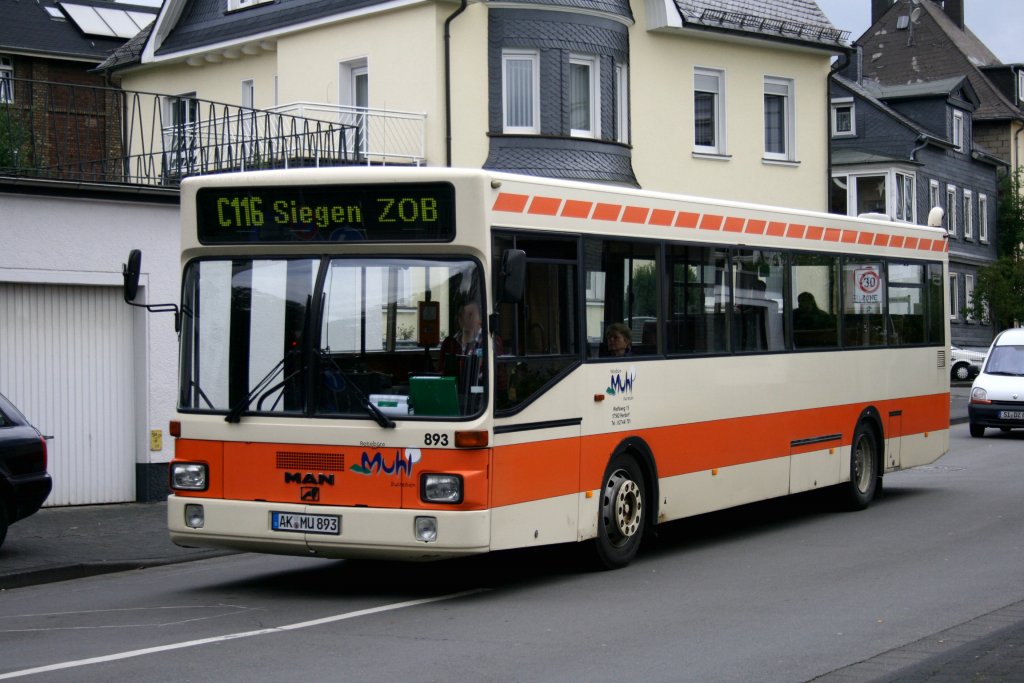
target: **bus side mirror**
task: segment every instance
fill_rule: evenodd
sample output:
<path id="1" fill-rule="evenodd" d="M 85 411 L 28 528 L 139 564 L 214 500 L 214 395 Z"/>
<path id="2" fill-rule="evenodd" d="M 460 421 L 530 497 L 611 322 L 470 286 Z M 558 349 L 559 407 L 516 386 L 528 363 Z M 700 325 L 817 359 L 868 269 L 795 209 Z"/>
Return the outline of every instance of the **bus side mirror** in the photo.
<path id="1" fill-rule="evenodd" d="M 141 250 L 134 249 L 129 252 L 128 262 L 122 265 L 123 281 L 123 299 L 128 305 L 143 308 L 150 312 L 170 312 L 174 313 L 175 332 L 180 332 L 181 324 L 181 314 L 176 304 L 137 304 L 133 302 L 137 295 L 141 269 Z"/>
<path id="2" fill-rule="evenodd" d="M 526 256 L 525 251 L 517 249 L 507 249 L 502 253 L 500 271 L 501 281 L 500 303 L 518 303 L 522 300 L 525 286 L 526 268 Z"/>
<path id="3" fill-rule="evenodd" d="M 135 299 L 137 295 L 139 281 L 141 269 L 141 251 L 136 248 L 130 251 L 127 263 L 123 265 L 123 294 L 125 302 L 131 304 Z"/>

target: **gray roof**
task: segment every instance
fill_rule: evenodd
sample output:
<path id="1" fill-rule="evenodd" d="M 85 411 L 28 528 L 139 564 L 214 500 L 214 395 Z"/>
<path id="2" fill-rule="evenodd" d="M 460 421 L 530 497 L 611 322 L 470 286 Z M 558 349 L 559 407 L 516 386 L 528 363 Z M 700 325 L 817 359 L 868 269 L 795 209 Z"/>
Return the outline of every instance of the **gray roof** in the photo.
<path id="1" fill-rule="evenodd" d="M 967 76 L 981 104 L 974 113 L 975 120 L 1021 119 L 1024 113 L 1004 96 L 985 75 L 980 67 L 1000 65 L 1001 61 L 967 28 L 961 29 L 936 3 L 927 1 L 917 4 L 922 10 L 919 20 L 913 26 L 913 34 L 908 30 L 897 30 L 897 20 L 909 13 L 903 3 L 898 3 L 891 8 L 857 40 L 863 51 L 862 72 L 865 78 L 874 79 L 887 86 L 911 84 Z"/>
<path id="2" fill-rule="evenodd" d="M 86 33 L 66 12 L 60 9 L 61 2 L 45 0 L 38 2 L 34 1 L 4 1 L 2 7 L 2 20 L 0 24 L 0 51 L 99 63 L 114 50 L 126 42 L 126 38 L 120 38 Z M 90 7 L 103 7 L 121 11 L 128 10 L 139 13 L 156 15 L 156 9 L 105 0 L 76 0 L 70 4 Z M 54 18 L 47 8 L 55 10 L 63 18 Z"/>
<path id="3" fill-rule="evenodd" d="M 844 47 L 849 33 L 835 27 L 814 0 L 775 0 L 769 3 L 762 0 L 674 0 L 685 24 L 697 27 L 785 39 L 789 41 L 823 45 L 833 48 L 838 45 Z"/>

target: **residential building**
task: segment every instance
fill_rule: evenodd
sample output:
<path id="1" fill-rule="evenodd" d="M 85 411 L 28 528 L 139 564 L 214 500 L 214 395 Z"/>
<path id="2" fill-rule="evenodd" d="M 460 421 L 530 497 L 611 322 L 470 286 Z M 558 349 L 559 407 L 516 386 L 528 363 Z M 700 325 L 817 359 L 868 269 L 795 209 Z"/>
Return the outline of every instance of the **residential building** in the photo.
<path id="1" fill-rule="evenodd" d="M 832 174 L 831 211 L 851 215 L 879 213 L 901 222 L 924 224 L 932 207 L 943 208 L 950 246 L 950 318 L 952 342 L 962 346 L 987 346 L 992 340 L 992 325 L 973 316 L 967 308 L 977 275 L 977 268 L 996 260 L 995 218 L 999 169 L 1005 169 L 1004 163 L 973 144 L 970 135 L 972 115 L 978 106 L 978 97 L 966 76 L 899 86 L 882 86 L 874 81 L 853 81 L 836 74 L 832 87 Z"/>
<path id="2" fill-rule="evenodd" d="M 994 222 L 996 213 L 995 193 L 986 191 L 989 180 L 976 174 L 995 157 L 1009 170 L 1019 168 L 1024 160 L 1024 64 L 1003 64 L 964 23 L 964 0 L 872 0 L 872 25 L 856 42 L 862 58 L 843 73 L 850 81 L 876 85 L 874 94 L 929 133 L 953 146 L 946 152 L 945 171 L 938 167 L 918 175 L 918 192 L 926 192 L 945 209 L 950 241 L 951 336 L 956 344 L 986 346 L 991 339 L 991 327 L 967 314 L 978 267 L 995 260 Z M 922 176 L 928 180 L 927 190 L 921 184 Z"/>
<path id="3" fill-rule="evenodd" d="M 226 102 L 246 110 L 296 112 L 353 127 L 346 137 L 346 153 L 356 148 L 368 162 L 465 166 L 619 184 L 824 210 L 827 194 L 827 80 L 832 55 L 845 49 L 843 37 L 812 0 L 753 3 L 746 0 L 645 0 L 539 0 L 535 2 L 451 4 L 429 1 L 321 3 L 310 0 L 241 3 L 236 0 L 168 0 L 151 32 L 105 64 L 124 89 L 168 93 L 165 116 L 202 130 L 184 103 L 193 98 Z"/>

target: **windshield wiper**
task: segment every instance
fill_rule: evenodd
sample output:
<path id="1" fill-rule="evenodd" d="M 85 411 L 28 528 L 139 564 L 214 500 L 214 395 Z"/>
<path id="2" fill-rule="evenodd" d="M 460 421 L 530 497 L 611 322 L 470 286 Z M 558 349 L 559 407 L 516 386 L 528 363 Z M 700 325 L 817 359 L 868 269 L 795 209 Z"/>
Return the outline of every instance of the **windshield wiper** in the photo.
<path id="1" fill-rule="evenodd" d="M 246 396 L 231 408 L 225 417 L 225 421 L 229 423 L 238 423 L 242 413 L 251 403 L 254 398 L 266 390 L 271 382 L 283 369 L 288 359 L 292 356 L 302 351 L 297 348 L 288 350 L 284 355 L 258 383 L 250 390 Z M 271 391 L 281 386 L 304 369 L 300 368 L 287 376 L 280 383 L 268 389 Z"/>
<path id="2" fill-rule="evenodd" d="M 392 429 L 396 427 L 396 423 L 386 415 L 374 404 L 368 398 L 350 377 L 350 373 L 348 373 L 342 369 L 330 354 L 329 349 L 321 350 L 321 361 L 325 361 L 329 363 L 336 372 L 345 380 L 347 387 L 351 388 L 357 398 L 360 405 L 365 408 L 369 415 L 382 427 Z"/>

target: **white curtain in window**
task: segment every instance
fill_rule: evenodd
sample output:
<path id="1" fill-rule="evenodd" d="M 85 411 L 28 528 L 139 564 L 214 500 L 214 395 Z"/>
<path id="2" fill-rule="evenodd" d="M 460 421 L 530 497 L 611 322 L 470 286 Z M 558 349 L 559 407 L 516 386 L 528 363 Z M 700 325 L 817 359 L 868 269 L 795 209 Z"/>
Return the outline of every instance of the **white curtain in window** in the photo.
<path id="1" fill-rule="evenodd" d="M 506 127 L 513 128 L 529 128 L 534 126 L 533 115 L 533 60 L 509 58 L 505 64 L 506 90 Z"/>

